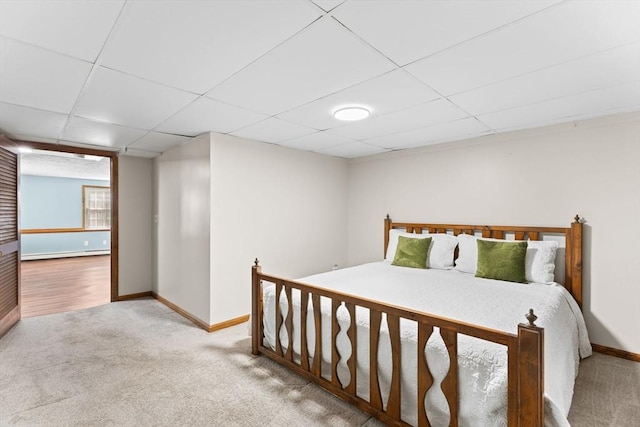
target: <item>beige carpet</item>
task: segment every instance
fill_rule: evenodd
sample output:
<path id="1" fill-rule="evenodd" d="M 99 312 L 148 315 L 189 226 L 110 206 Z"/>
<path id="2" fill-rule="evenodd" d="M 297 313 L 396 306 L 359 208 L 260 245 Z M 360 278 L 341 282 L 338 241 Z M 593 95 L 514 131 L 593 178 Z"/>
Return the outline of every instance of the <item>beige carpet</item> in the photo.
<path id="1" fill-rule="evenodd" d="M 379 422 L 265 358 L 251 356 L 246 323 L 209 335 L 153 299 L 145 299 L 111 304 L 84 310 L 23 320 L 0 340 L 0 425 L 39 426 L 161 426 L 237 426 L 260 425 L 283 426 L 379 426 Z M 633 426 L 640 413 L 640 364 L 599 355 L 583 363 L 570 419 L 573 426 Z"/>
<path id="2" fill-rule="evenodd" d="M 572 426 L 579 427 L 601 427 L 605 426 L 618 427 L 640 427 L 640 363 L 604 355 L 595 352 L 592 357 L 583 360 L 580 365 L 580 371 L 576 383 L 572 405 L 568 418 Z"/>

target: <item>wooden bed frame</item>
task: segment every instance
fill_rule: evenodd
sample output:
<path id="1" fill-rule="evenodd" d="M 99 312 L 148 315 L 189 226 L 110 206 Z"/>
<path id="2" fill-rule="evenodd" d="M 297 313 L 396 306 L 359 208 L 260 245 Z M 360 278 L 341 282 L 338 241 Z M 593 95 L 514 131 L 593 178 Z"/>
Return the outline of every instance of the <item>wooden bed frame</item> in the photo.
<path id="1" fill-rule="evenodd" d="M 519 324 L 516 335 L 396 306 L 261 273 L 257 258 L 252 270 L 252 351 L 254 355 L 263 354 L 323 387 L 330 392 L 390 425 L 407 426 L 400 418 L 401 396 L 400 319 L 404 318 L 418 322 L 418 426 L 430 426 L 423 399 L 433 382 L 424 353 L 426 344 L 435 327 L 439 328 L 441 336 L 447 348 L 450 360 L 450 368 L 441 385 L 451 415 L 450 426 L 458 426 L 459 396 L 458 392 L 457 335 L 462 334 L 507 346 L 508 359 L 508 398 L 507 417 L 509 426 L 540 427 L 544 426 L 544 330 L 534 324 L 536 317 L 532 309 L 526 316 L 528 323 Z M 582 224 L 578 215 L 569 228 L 525 226 L 488 226 L 414 223 L 393 223 L 388 215 L 384 224 L 384 247 L 386 252 L 390 229 L 397 228 L 416 233 L 480 234 L 484 237 L 503 239 L 512 235 L 518 240 L 539 240 L 544 235 L 563 235 L 565 239 L 565 286 L 581 307 L 582 300 Z M 356 395 L 356 369 L 355 350 L 347 363 L 350 374 L 350 383 L 345 387 L 338 378 L 337 368 L 340 357 L 336 345 L 336 339 L 340 329 L 335 313 L 342 304 L 350 314 L 350 326 L 346 335 L 356 349 L 356 306 L 367 308 L 370 314 L 370 397 L 368 401 Z M 275 304 L 277 332 L 284 325 L 289 337 L 293 337 L 292 289 L 300 290 L 301 307 L 308 307 L 309 298 L 312 304 L 315 328 L 315 356 L 310 364 L 307 337 L 307 310 L 301 310 L 300 319 L 301 361 L 294 360 L 292 344 L 284 352 L 279 333 L 275 333 L 276 347 L 275 352 L 264 345 L 262 282 L 275 283 L 277 302 L 284 291 L 289 307 L 286 318 L 282 318 L 280 304 Z M 378 346 L 382 313 L 386 313 L 392 352 L 392 377 L 387 404 L 384 408 L 378 378 Z M 331 379 L 325 379 L 321 374 L 322 339 L 320 305 L 320 297 L 331 299 Z"/>

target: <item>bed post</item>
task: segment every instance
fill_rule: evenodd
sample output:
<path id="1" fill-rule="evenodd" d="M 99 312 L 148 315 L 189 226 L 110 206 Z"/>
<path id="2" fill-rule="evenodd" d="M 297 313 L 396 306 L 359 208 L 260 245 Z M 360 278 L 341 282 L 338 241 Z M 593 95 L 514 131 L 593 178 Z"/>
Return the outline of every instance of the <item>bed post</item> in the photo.
<path id="1" fill-rule="evenodd" d="M 384 258 L 386 258 L 386 254 L 389 240 L 389 232 L 391 228 L 392 222 L 388 213 L 384 221 L 384 251 L 383 249 Z"/>
<path id="2" fill-rule="evenodd" d="M 261 326 L 261 320 L 263 308 L 263 299 L 261 285 L 258 275 L 260 274 L 261 270 L 258 259 L 256 258 L 252 267 L 252 301 L 251 324 L 252 348 L 252 355 L 259 355 L 259 348 L 263 334 Z"/>
<path id="3" fill-rule="evenodd" d="M 571 225 L 571 266 L 570 264 L 571 272 L 571 287 L 570 291 L 580 308 L 582 308 L 582 240 L 583 224 L 578 214 L 576 215 L 574 221 Z"/>
<path id="4" fill-rule="evenodd" d="M 537 318 L 531 308 L 526 316 L 529 324 L 518 324 L 518 390 L 519 426 L 543 427 L 544 423 L 544 330 L 533 323 Z"/>

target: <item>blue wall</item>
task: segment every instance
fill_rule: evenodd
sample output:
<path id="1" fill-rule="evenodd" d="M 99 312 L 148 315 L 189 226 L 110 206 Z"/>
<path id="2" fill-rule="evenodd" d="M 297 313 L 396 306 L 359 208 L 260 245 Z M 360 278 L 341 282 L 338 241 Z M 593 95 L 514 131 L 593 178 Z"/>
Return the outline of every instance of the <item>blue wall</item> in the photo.
<path id="1" fill-rule="evenodd" d="M 109 186 L 109 181 L 85 180 L 81 179 L 22 175 L 20 185 L 20 225 L 22 229 L 82 228 L 82 185 Z M 44 234 L 22 234 L 22 255 L 49 253 L 69 252 L 97 250 L 110 250 L 110 231 L 93 232 L 54 233 Z M 83 244 L 88 241 L 87 247 Z"/>
<path id="2" fill-rule="evenodd" d="M 76 233 L 61 233 L 39 234 L 23 234 L 21 245 L 22 255 L 41 254 L 88 251 L 97 250 L 110 250 L 110 232 L 78 232 Z M 84 246 L 84 241 L 88 241 L 88 246 Z"/>

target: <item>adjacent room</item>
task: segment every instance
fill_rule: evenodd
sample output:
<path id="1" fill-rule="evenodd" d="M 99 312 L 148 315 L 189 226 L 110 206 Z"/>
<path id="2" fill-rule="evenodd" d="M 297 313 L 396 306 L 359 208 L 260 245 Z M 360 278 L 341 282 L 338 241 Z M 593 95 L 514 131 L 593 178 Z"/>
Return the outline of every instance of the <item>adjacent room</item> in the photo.
<path id="1" fill-rule="evenodd" d="M 22 318 L 31 317 L 102 305 L 110 302 L 110 259 L 111 238 L 110 225 L 111 220 L 110 197 L 110 158 L 51 151 L 33 151 L 20 153 L 20 177 L 21 191 L 20 204 L 21 262 L 21 304 Z"/>
<path id="2" fill-rule="evenodd" d="M 152 1 L 132 0 L 0 1 L 0 426 L 89 425 L 548 426 L 632 426 L 640 417 L 640 220 L 640 0 L 456 0 L 208 0 Z"/>

